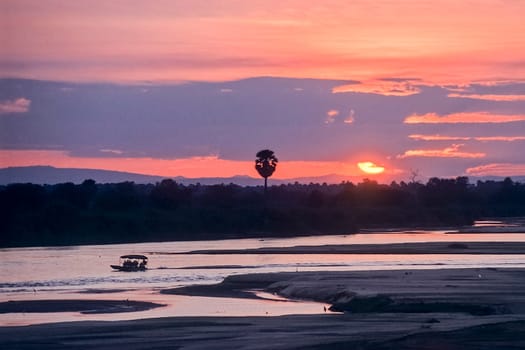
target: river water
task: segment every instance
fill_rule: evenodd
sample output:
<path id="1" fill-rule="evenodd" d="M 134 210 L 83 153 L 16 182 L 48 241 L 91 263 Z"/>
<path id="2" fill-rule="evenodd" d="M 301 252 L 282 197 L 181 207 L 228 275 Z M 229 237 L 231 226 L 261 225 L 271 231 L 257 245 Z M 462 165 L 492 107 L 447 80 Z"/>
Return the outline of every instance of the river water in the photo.
<path id="1" fill-rule="evenodd" d="M 268 295 L 269 300 L 259 300 L 194 297 L 160 294 L 161 289 L 196 284 L 207 284 L 220 282 L 224 277 L 234 274 L 291 271 L 313 271 L 401 269 L 423 269 L 477 267 L 525 267 L 525 255 L 446 255 L 421 254 L 416 255 L 368 254 L 242 254 L 220 255 L 183 254 L 190 251 L 208 249 L 238 249 L 336 244 L 369 244 L 423 242 L 525 241 L 525 233 L 492 233 L 472 234 L 450 233 L 442 231 L 405 232 L 382 232 L 350 235 L 318 236 L 277 239 L 241 239 L 210 241 L 173 242 L 59 247 L 41 247 L 0 249 L 0 302 L 14 300 L 57 299 L 99 299 L 152 301 L 168 305 L 148 311 L 112 314 L 48 313 L 32 313 L 0 314 L 0 326 L 5 326 L 79 320 L 116 320 L 172 316 L 271 316 L 289 314 L 312 314 L 324 312 L 324 305 L 311 302 L 285 302 Z M 108 265 L 118 263 L 119 256 L 126 254 L 143 254 L 149 256 L 148 271 L 131 273 L 115 272 Z"/>

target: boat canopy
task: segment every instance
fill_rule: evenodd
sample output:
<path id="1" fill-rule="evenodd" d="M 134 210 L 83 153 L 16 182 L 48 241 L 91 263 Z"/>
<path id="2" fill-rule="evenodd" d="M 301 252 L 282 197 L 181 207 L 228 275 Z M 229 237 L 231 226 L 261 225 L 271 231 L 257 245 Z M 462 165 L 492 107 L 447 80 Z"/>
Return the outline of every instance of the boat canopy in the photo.
<path id="1" fill-rule="evenodd" d="M 138 259 L 147 260 L 148 258 L 146 256 L 142 255 L 124 255 L 119 258 L 124 259 Z"/>

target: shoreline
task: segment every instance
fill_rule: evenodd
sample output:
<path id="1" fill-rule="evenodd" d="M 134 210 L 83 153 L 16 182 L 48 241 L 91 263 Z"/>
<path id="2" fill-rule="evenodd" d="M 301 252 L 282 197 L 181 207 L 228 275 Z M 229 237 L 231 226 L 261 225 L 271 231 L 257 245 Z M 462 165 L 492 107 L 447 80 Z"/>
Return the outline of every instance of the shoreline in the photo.
<path id="1" fill-rule="evenodd" d="M 150 254 L 180 255 L 195 254 L 217 255 L 228 254 L 500 254 L 523 254 L 525 251 L 525 242 L 455 242 L 452 240 L 447 242 L 396 243 L 378 244 L 343 244 L 327 245 L 307 246 L 281 247 L 273 247 L 249 249 L 210 249 L 176 253 L 166 252 L 150 252 Z"/>
<path id="2" fill-rule="evenodd" d="M 37 246 L 30 242 L 2 245 L 0 249 L 24 248 L 39 247 L 71 247 L 81 245 L 104 245 L 146 243 L 176 242 L 199 241 L 216 241 L 248 238 L 249 239 L 285 239 L 297 237 L 317 237 L 339 235 L 350 235 L 375 233 L 388 234 L 396 234 L 402 232 L 410 232 L 417 233 L 422 230 L 431 231 L 442 231 L 452 235 L 468 233 L 477 234 L 495 234 L 493 233 L 525 234 L 525 220 L 522 216 L 509 218 L 505 217 L 493 219 L 501 223 L 501 225 L 490 226 L 452 225 L 439 226 L 433 225 L 393 226 L 364 227 L 354 230 L 323 230 L 312 232 L 295 231 L 291 233 L 284 234 L 279 231 L 265 231 L 234 233 L 228 232 L 214 233 L 210 233 L 203 236 L 198 235 L 190 237 L 185 236 L 181 237 L 172 237 L 169 239 L 160 239 L 148 241 L 144 241 L 144 236 L 139 240 L 125 240 L 127 239 L 104 241 L 83 241 L 63 243 L 47 244 L 40 242 Z"/>

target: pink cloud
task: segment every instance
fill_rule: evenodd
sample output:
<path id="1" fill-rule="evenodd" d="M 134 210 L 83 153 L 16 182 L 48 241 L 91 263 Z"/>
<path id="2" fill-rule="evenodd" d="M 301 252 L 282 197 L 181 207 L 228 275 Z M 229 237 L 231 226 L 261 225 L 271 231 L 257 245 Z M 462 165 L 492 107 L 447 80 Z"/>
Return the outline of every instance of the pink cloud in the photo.
<path id="1" fill-rule="evenodd" d="M 325 124 L 330 124 L 334 123 L 336 119 L 341 113 L 340 111 L 335 109 L 330 109 L 332 110 L 327 111 L 326 115 Z M 354 116 L 356 112 L 352 109 L 351 109 L 348 115 L 343 119 L 343 123 L 346 124 L 352 124 L 355 120 Z"/>
<path id="2" fill-rule="evenodd" d="M 325 120 L 325 123 L 328 124 L 332 124 L 335 120 L 335 119 L 339 114 L 340 113 L 338 110 L 332 109 L 328 111 L 327 112 L 326 114 L 327 116 Z"/>
<path id="3" fill-rule="evenodd" d="M 492 101 L 525 101 L 525 95 L 508 95 L 486 94 L 468 94 L 452 93 L 447 95 L 448 97 L 455 98 L 461 98 L 474 99 Z"/>
<path id="4" fill-rule="evenodd" d="M 31 104 L 30 100 L 22 97 L 17 99 L 0 101 L 0 114 L 24 113 L 28 112 Z"/>
<path id="5" fill-rule="evenodd" d="M 443 149 L 410 150 L 406 150 L 404 154 L 396 156 L 401 159 L 412 157 L 425 157 L 448 158 L 482 158 L 486 156 L 486 153 L 463 152 L 459 149 L 465 145 L 461 144 L 455 144 L 451 146 Z"/>
<path id="6" fill-rule="evenodd" d="M 490 164 L 480 165 L 480 166 L 469 168 L 466 171 L 467 174 L 473 176 L 510 176 L 525 175 L 525 164 L 501 163 L 492 163 Z"/>
<path id="7" fill-rule="evenodd" d="M 469 140 L 472 138 L 468 137 L 444 136 L 445 135 L 428 135 L 416 134 L 412 134 L 408 136 L 411 139 L 421 141 L 450 141 L 465 140 Z"/>
<path id="8" fill-rule="evenodd" d="M 484 141 L 482 142 L 491 141 L 501 141 L 506 142 L 523 141 L 525 140 L 525 136 L 490 136 L 486 137 L 475 137 L 474 139 L 478 141 Z"/>
<path id="9" fill-rule="evenodd" d="M 345 118 L 343 122 L 346 124 L 352 124 L 355 120 L 355 111 L 352 109 L 351 109 L 348 116 Z"/>
<path id="10" fill-rule="evenodd" d="M 421 93 L 421 90 L 415 86 L 411 85 L 409 81 L 378 80 L 368 81 L 358 84 L 348 84 L 337 86 L 332 89 L 332 93 L 365 93 L 378 94 L 386 96 L 407 96 Z"/>
<path id="11" fill-rule="evenodd" d="M 494 114 L 487 112 L 464 112 L 462 113 L 455 113 L 441 116 L 435 113 L 429 113 L 421 115 L 413 114 L 405 118 L 404 123 L 407 124 L 448 124 L 471 123 L 505 123 L 521 121 L 525 121 L 525 115 L 518 115 Z"/>
<path id="12" fill-rule="evenodd" d="M 412 134 L 408 136 L 411 139 L 419 141 L 461 141 L 474 140 L 483 142 L 494 141 L 510 142 L 519 141 L 525 141 L 525 136 L 491 136 L 479 137 L 457 136 L 435 135 Z"/>

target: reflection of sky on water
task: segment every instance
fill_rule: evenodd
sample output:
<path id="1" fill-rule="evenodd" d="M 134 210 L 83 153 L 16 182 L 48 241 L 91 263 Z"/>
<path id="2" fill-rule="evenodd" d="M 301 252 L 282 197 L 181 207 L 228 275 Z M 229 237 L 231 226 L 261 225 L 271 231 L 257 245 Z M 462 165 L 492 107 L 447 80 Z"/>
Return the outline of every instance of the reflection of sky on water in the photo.
<path id="1" fill-rule="evenodd" d="M 159 295 L 159 289 L 195 284 L 215 283 L 232 274 L 290 271 L 327 271 L 399 269 L 418 268 L 422 269 L 476 267 L 524 267 L 525 255 L 461 255 L 427 254 L 410 255 L 388 254 L 254 254 L 225 255 L 155 254 L 155 252 L 170 253 L 206 249 L 234 249 L 269 247 L 287 247 L 301 245 L 400 243 L 406 242 L 467 241 L 525 241 L 525 234 L 449 234 L 434 232 L 416 232 L 365 234 L 337 236 L 323 236 L 277 239 L 248 239 L 194 242 L 171 242 L 91 246 L 1 249 L 0 301 L 35 299 L 89 298 L 104 299 L 129 299 L 160 302 L 170 306 L 138 313 L 108 315 L 50 314 L 19 315 L 9 314 L 0 315 L 0 324 L 63 321 L 73 319 L 119 319 L 169 316 L 210 315 L 255 315 L 320 312 L 322 307 L 314 303 L 287 303 L 272 301 L 225 299 Z M 124 254 L 145 254 L 149 256 L 149 270 L 145 272 L 125 273 L 112 271 L 109 265 L 117 263 L 119 256 Z M 86 290 L 100 293 L 78 293 Z"/>
<path id="2" fill-rule="evenodd" d="M 317 314 L 324 313 L 325 304 L 305 301 L 284 301 L 226 298 L 194 297 L 178 295 L 168 295 L 157 293 L 156 291 L 140 289 L 141 290 L 131 290 L 121 293 L 116 298 L 113 294 L 97 295 L 97 299 L 123 299 L 147 301 L 163 304 L 167 306 L 139 312 L 104 314 L 83 314 L 71 312 L 55 313 L 22 313 L 0 314 L 0 326 L 9 326 L 56 322 L 99 320 L 104 321 L 131 320 L 141 318 L 200 316 L 276 316 L 294 314 Z M 79 295 L 74 293 L 62 293 L 58 295 L 51 293 L 41 295 L 42 299 L 52 298 L 61 299 L 79 299 Z M 25 298 L 15 298 L 23 300 Z"/>

